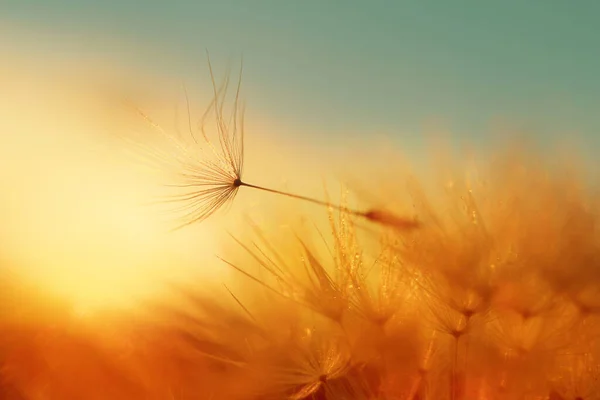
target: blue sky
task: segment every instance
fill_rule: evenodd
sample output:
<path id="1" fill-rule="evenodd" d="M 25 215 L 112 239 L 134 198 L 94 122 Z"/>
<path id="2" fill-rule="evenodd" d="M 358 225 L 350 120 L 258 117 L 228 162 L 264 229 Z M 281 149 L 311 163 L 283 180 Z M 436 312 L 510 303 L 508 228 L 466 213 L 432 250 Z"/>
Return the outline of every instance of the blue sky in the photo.
<path id="1" fill-rule="evenodd" d="M 576 132 L 592 147 L 600 145 L 600 2 L 581 0 L 574 2 L 548 0 L 460 1 L 412 1 L 245 0 L 196 1 L 70 0 L 0 0 L 0 18 L 26 26 L 54 29 L 83 38 L 106 34 L 153 46 L 157 54 L 155 68 L 187 68 L 191 71 L 205 63 L 205 47 L 217 59 L 244 54 L 246 98 L 250 108 L 271 115 L 295 132 L 333 138 L 351 134 L 388 133 L 415 137 L 434 122 L 470 140 L 476 140 L 500 121 L 510 125 L 534 128 L 540 137 Z"/>

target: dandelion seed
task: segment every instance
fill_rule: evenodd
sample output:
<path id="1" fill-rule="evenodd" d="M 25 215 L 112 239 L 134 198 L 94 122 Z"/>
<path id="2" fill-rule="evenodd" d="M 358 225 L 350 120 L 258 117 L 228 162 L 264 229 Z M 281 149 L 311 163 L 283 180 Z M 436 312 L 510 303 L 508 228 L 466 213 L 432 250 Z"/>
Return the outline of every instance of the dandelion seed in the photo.
<path id="1" fill-rule="evenodd" d="M 242 66 L 240 69 L 233 107 L 233 112 L 227 117 L 224 111 L 227 90 L 229 86 L 229 79 L 225 79 L 221 86 L 217 86 L 210 59 L 207 54 L 214 97 L 201 119 L 200 128 L 203 144 L 211 150 L 211 158 L 199 157 L 194 151 L 201 144 L 194 133 L 191 121 L 189 100 L 185 94 L 188 113 L 188 128 L 190 136 L 194 142 L 192 146 L 186 146 L 181 143 L 176 143 L 176 154 L 155 155 L 163 164 L 166 158 L 176 162 L 173 165 L 178 182 L 167 186 L 184 190 L 182 193 L 168 197 L 165 202 L 179 205 L 172 211 L 183 212 L 182 222 L 175 229 L 203 221 L 233 201 L 241 187 L 245 187 L 312 203 L 317 205 L 329 207 L 376 223 L 404 231 L 412 230 L 420 227 L 420 223 L 415 220 L 396 216 L 384 210 L 374 209 L 363 211 L 351 209 L 313 198 L 252 184 L 243 180 L 244 162 L 244 109 L 240 101 Z M 218 136 L 218 147 L 209 140 L 205 130 L 205 121 L 212 110 L 214 113 Z M 139 109 L 138 111 L 142 118 L 155 129 L 166 135 L 160 126 Z M 174 137 L 167 137 L 172 142 Z M 203 148 L 198 149 L 201 153 Z"/>

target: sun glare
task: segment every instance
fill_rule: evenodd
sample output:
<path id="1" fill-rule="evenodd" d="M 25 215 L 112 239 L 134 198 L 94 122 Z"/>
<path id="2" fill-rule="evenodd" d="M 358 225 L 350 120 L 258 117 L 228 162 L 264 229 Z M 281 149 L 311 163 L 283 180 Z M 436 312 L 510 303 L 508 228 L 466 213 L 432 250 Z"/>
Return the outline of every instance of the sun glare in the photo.
<path id="1" fill-rule="evenodd" d="M 0 161 L 0 183 L 7 196 L 2 197 L 0 235 L 4 240 L 3 256 L 11 261 L 11 266 L 48 289 L 75 302 L 82 309 L 104 305 L 121 305 L 134 299 L 149 295 L 160 288 L 159 282 L 193 277 L 210 278 L 216 272 L 205 265 L 215 264 L 216 245 L 211 223 L 179 233 L 170 233 L 167 217 L 148 205 L 149 200 L 157 193 L 157 183 L 124 157 L 108 136 L 120 132 L 107 132 L 110 124 L 107 120 L 117 116 L 94 111 L 88 106 L 96 100 L 93 93 L 80 93 L 74 88 L 59 87 L 50 80 L 32 80 L 32 75 L 18 75 L 13 71 L 12 76 L 2 75 L 2 86 L 9 88 L 0 101 Z"/>
<path id="2" fill-rule="evenodd" d="M 10 260 L 10 266 L 45 289 L 74 302 L 77 312 L 83 315 L 96 308 L 130 305 L 138 300 L 156 296 L 172 281 L 204 285 L 221 284 L 233 272 L 216 258 L 230 232 L 239 234 L 249 214 L 261 220 L 260 210 L 269 209 L 272 214 L 280 205 L 279 197 L 266 193 L 242 192 L 240 201 L 214 218 L 172 233 L 175 216 L 163 205 L 150 204 L 156 198 L 169 194 L 164 191 L 165 178 L 151 173 L 130 154 L 121 138 L 133 133 L 138 140 L 151 132 L 129 122 L 110 94 L 117 93 L 128 85 L 99 88 L 92 73 L 86 81 L 85 68 L 69 67 L 79 73 L 70 75 L 67 70 L 58 74 L 38 71 L 29 64 L 29 68 L 5 68 L 0 81 L 7 92 L 0 100 L 0 183 L 9 195 L 0 199 L 0 235 L 5 245 L 2 256 Z M 247 145 L 248 177 L 261 184 L 302 193 L 312 193 L 323 199 L 323 181 L 317 171 L 325 170 L 320 159 L 333 166 L 335 155 L 300 146 L 296 142 L 273 141 L 268 132 L 278 128 L 253 114 L 246 122 L 253 134 Z M 166 98 L 143 98 L 143 103 L 152 105 L 150 112 L 167 115 L 161 122 L 173 116 L 178 105 Z M 317 212 L 324 217 L 327 210 L 300 204 L 308 217 Z M 336 189 L 329 197 L 335 202 L 340 192 Z M 198 101 L 194 106 L 200 110 L 207 105 Z M 291 187 L 282 177 L 294 178 Z"/>

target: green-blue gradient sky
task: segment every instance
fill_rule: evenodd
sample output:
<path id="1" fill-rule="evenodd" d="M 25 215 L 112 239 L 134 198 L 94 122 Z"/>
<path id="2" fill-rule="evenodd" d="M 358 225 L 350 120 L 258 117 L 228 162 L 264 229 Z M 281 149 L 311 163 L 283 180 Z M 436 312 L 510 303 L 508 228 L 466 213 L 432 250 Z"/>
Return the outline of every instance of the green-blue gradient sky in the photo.
<path id="1" fill-rule="evenodd" d="M 245 55 L 246 98 L 251 107 L 282 121 L 295 132 L 333 137 L 346 134 L 397 133 L 404 136 L 417 135 L 435 122 L 473 141 L 500 121 L 512 125 L 533 127 L 542 136 L 576 133 L 587 141 L 590 149 L 600 146 L 600 1 L 514 0 L 492 1 L 410 0 L 385 1 L 275 0 L 145 0 L 0 0 L 0 19 L 27 26 L 38 26 L 80 36 L 105 33 L 157 47 L 156 67 L 182 65 L 195 66 L 205 61 L 205 47 L 216 57 Z M 160 49 L 168 49 L 168 57 L 163 56 Z"/>

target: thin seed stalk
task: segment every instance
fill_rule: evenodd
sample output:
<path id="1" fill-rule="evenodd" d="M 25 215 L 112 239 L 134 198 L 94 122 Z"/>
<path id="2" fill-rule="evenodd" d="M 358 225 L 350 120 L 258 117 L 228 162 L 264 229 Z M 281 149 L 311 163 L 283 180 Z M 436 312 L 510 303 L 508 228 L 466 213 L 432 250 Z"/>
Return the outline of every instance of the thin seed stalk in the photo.
<path id="1" fill-rule="evenodd" d="M 309 202 L 319 205 L 333 208 L 337 210 L 344 211 L 352 215 L 363 217 L 367 217 L 367 212 L 350 209 L 313 198 L 286 192 L 281 191 L 247 183 L 238 179 L 234 182 L 234 186 L 242 187 L 242 186 L 251 188 L 271 193 L 280 195 Z"/>
<path id="2" fill-rule="evenodd" d="M 453 336 L 454 340 L 453 341 L 454 345 L 453 346 L 453 357 L 451 370 L 450 383 L 450 400 L 457 400 L 457 394 L 458 384 L 457 380 L 458 374 L 457 372 L 458 368 L 458 355 L 460 336 Z"/>
<path id="3" fill-rule="evenodd" d="M 318 205 L 332 208 L 379 224 L 386 225 L 402 230 L 411 230 L 420 227 L 420 223 L 417 221 L 398 217 L 390 213 L 380 210 L 374 209 L 362 211 L 333 204 L 309 197 L 260 186 L 244 182 L 238 177 L 233 183 L 233 188 L 246 187 L 262 191 L 284 196 L 312 203 Z"/>

